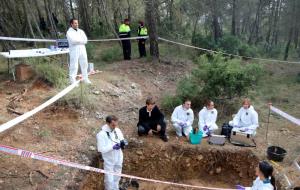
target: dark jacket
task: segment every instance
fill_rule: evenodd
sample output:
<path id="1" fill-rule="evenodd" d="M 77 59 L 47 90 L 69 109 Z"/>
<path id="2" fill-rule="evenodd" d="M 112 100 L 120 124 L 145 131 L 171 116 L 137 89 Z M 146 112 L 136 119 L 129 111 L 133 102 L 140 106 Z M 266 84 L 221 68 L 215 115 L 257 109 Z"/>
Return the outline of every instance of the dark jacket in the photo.
<path id="1" fill-rule="evenodd" d="M 144 107 L 142 107 L 139 111 L 139 121 L 137 125 L 138 126 L 143 124 L 144 123 L 154 123 L 158 124 L 159 122 L 164 120 L 164 116 L 161 112 L 157 106 L 154 106 L 154 107 L 151 112 L 151 116 L 149 118 L 149 112 L 148 114 L 147 109 L 145 105 Z"/>

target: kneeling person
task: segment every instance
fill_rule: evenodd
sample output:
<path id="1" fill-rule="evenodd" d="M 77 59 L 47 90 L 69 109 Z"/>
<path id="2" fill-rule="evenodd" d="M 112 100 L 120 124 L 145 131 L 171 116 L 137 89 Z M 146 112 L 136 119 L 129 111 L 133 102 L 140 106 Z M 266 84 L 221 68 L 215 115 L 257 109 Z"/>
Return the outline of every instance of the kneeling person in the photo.
<path id="1" fill-rule="evenodd" d="M 256 129 L 259 125 L 258 120 L 258 115 L 251 103 L 249 99 L 244 99 L 243 104 L 243 105 L 235 116 L 233 120 L 229 122 L 229 125 L 233 126 L 233 131 L 237 131 L 255 135 L 256 133 Z"/>
<path id="2" fill-rule="evenodd" d="M 216 123 L 218 111 L 214 108 L 214 102 L 210 100 L 208 100 L 203 108 L 199 113 L 199 129 L 201 129 L 203 133 L 203 137 L 209 136 L 211 132 L 217 130 L 218 128 L 217 124 Z"/>
<path id="3" fill-rule="evenodd" d="M 146 101 L 146 106 L 142 107 L 139 111 L 139 120 L 137 125 L 138 129 L 138 135 L 147 135 L 151 133 L 159 133 L 162 140 L 166 142 L 168 141 L 168 138 L 166 134 L 166 123 L 164 120 L 164 116 L 159 109 L 155 104 L 155 102 L 152 98 L 148 98 Z"/>
<path id="4" fill-rule="evenodd" d="M 173 112 L 171 118 L 172 123 L 174 128 L 175 128 L 177 136 L 181 137 L 182 136 L 189 138 L 189 134 L 192 130 L 192 126 L 194 118 L 194 114 L 192 109 L 191 108 L 191 101 L 187 99 L 186 99 L 183 104 L 176 107 Z"/>
<path id="5" fill-rule="evenodd" d="M 123 135 L 121 131 L 118 127 L 118 118 L 115 116 L 107 116 L 106 119 L 106 125 L 103 126 L 101 131 L 97 134 L 97 146 L 98 152 L 101 152 L 104 162 L 104 170 L 112 172 L 118 173 L 120 174 L 122 170 L 123 158 L 122 148 L 124 148 L 124 139 Z M 120 177 L 109 174 L 105 174 L 104 180 L 105 186 L 105 190 L 119 190 L 119 185 Z"/>

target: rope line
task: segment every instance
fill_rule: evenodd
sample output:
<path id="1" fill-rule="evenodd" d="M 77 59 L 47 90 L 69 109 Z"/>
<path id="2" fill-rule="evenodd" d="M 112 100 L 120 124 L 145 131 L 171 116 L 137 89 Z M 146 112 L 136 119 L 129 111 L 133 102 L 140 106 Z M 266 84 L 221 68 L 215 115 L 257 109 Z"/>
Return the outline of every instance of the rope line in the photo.
<path id="1" fill-rule="evenodd" d="M 217 51 L 199 47 L 178 42 L 170 40 L 164 38 L 158 37 L 159 40 L 187 47 L 200 50 L 209 52 L 214 53 L 219 53 L 224 55 L 242 58 L 257 60 L 269 62 L 291 63 L 295 63 L 299 64 L 300 62 L 294 61 L 288 61 L 272 59 L 261 58 L 248 56 L 244 56 Z M 41 42 L 56 42 L 56 40 L 54 39 L 38 39 L 26 38 L 10 37 L 0 36 L 0 40 L 17 41 L 22 41 Z M 149 36 L 146 36 L 142 37 L 137 37 L 123 38 L 101 39 L 87 40 L 90 42 L 102 42 L 117 41 L 128 40 L 147 39 L 148 37 Z"/>

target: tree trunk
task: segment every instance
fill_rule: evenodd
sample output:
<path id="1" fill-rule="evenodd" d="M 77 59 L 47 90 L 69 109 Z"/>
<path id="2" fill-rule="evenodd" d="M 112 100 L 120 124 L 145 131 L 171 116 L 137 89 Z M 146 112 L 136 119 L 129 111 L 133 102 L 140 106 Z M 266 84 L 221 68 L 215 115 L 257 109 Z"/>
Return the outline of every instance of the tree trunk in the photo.
<path id="1" fill-rule="evenodd" d="M 173 6 L 174 1 L 172 0 L 170 0 L 168 7 L 169 11 L 169 30 L 172 31 L 173 31 L 174 28 L 173 23 L 173 19 L 174 15 Z"/>
<path id="2" fill-rule="evenodd" d="M 127 0 L 128 8 L 128 12 L 127 17 L 131 22 L 131 9 L 130 0 Z"/>
<path id="3" fill-rule="evenodd" d="M 222 36 L 222 32 L 221 27 L 219 21 L 220 17 L 219 19 L 219 13 L 218 6 L 216 0 L 212 0 L 211 2 L 212 16 L 212 22 L 213 34 L 215 42 L 217 43 Z"/>
<path id="4" fill-rule="evenodd" d="M 271 33 L 274 29 L 273 26 L 274 26 L 273 24 L 275 15 L 275 11 L 276 5 L 275 6 L 276 0 L 272 0 L 271 2 L 270 0 L 270 4 L 269 8 L 271 11 L 270 15 L 269 16 L 268 21 L 269 27 L 266 35 L 266 39 L 265 48 L 267 52 L 269 51 L 271 47 L 270 46 L 270 41 Z"/>
<path id="5" fill-rule="evenodd" d="M 68 2 L 65 0 L 63 0 L 63 11 L 65 20 L 65 24 L 66 28 L 68 28 L 70 19 L 71 19 L 70 12 L 68 8 Z"/>
<path id="6" fill-rule="evenodd" d="M 50 22 L 51 29 L 50 34 L 51 32 L 52 36 L 58 38 L 58 36 L 57 29 L 53 20 L 51 11 L 50 11 L 51 9 L 49 8 L 49 4 L 48 0 L 44 0 L 45 11 L 48 19 L 49 24 Z"/>
<path id="7" fill-rule="evenodd" d="M 194 26 L 193 25 L 192 39 L 192 43 L 194 41 L 197 29 L 198 22 L 200 18 L 200 14 L 198 13 L 195 19 Z"/>
<path id="8" fill-rule="evenodd" d="M 149 32 L 150 48 L 150 54 L 155 62 L 156 61 L 159 59 L 158 37 L 157 30 L 157 18 L 156 11 L 158 8 L 158 0 L 145 0 L 145 11 L 145 19 L 149 28 Z"/>
<path id="9" fill-rule="evenodd" d="M 293 0 L 292 11 L 290 19 L 292 22 L 290 26 L 289 32 L 288 39 L 285 49 L 284 60 L 287 60 L 289 52 L 290 46 L 293 36 L 295 24 L 295 19 L 294 19 L 296 15 L 296 0 Z"/>
<path id="10" fill-rule="evenodd" d="M 275 28 L 274 33 L 273 31 L 271 45 L 273 45 L 273 44 L 277 45 L 278 42 L 279 30 L 278 24 L 281 18 L 282 6 L 283 1 L 282 0 L 278 0 L 276 6 L 276 11 L 274 23 L 274 27 L 272 28 Z"/>
<path id="11" fill-rule="evenodd" d="M 97 0 L 99 7 L 103 10 L 101 11 L 105 14 L 103 14 L 107 23 L 107 24 L 116 38 L 119 38 L 118 33 L 116 30 L 116 29 L 113 25 L 113 24 L 109 18 L 108 15 L 107 7 L 106 2 L 106 0 Z M 121 41 L 120 44 L 121 46 Z"/>
<path id="12" fill-rule="evenodd" d="M 115 1 L 117 0 L 112 0 L 113 12 L 113 21 L 115 30 L 117 31 L 118 29 L 119 24 L 118 23 L 118 13 L 119 11 L 118 12 L 118 8 L 119 10 L 118 5 L 117 6 Z"/>
<path id="13" fill-rule="evenodd" d="M 294 46 L 296 50 L 298 48 L 299 38 L 299 28 L 296 28 L 294 34 Z"/>
<path id="14" fill-rule="evenodd" d="M 257 43 L 259 39 L 259 33 L 260 27 L 261 15 L 263 4 L 263 0 L 259 0 L 256 13 L 255 21 L 253 23 L 252 27 L 250 31 L 250 36 L 248 42 L 250 44 Z"/>
<path id="15" fill-rule="evenodd" d="M 231 33 L 234 37 L 236 34 L 236 0 L 232 0 L 232 22 L 231 29 Z"/>
<path id="16" fill-rule="evenodd" d="M 81 20 L 82 25 L 85 32 L 87 36 L 89 36 L 91 31 L 91 27 L 89 15 L 88 13 L 90 13 L 88 9 L 90 8 L 88 7 L 89 1 L 85 0 L 79 0 L 79 12 Z"/>
<path id="17" fill-rule="evenodd" d="M 34 34 L 31 22 L 30 16 L 27 11 L 28 10 L 29 10 L 27 7 L 28 2 L 26 1 L 28 0 L 23 0 L 23 7 L 26 20 L 26 21 L 28 25 L 30 34 L 32 38 L 35 38 L 35 34 Z M 36 46 L 35 42 L 34 41 L 34 46 Z"/>
<path id="18" fill-rule="evenodd" d="M 71 15 L 72 13 L 72 18 L 76 18 L 75 17 L 73 6 L 72 0 L 69 0 L 70 7 Z"/>
<path id="19" fill-rule="evenodd" d="M 41 30 L 40 31 L 40 27 L 37 20 L 35 15 L 34 15 L 33 11 L 29 12 L 31 13 L 32 19 L 33 22 L 37 31 L 41 38 L 45 38 L 44 37 Z"/>

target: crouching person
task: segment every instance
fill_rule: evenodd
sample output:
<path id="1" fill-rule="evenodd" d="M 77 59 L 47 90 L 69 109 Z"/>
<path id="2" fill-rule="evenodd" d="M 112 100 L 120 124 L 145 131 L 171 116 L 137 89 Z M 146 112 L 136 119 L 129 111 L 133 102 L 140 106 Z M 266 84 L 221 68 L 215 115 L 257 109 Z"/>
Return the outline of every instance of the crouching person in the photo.
<path id="1" fill-rule="evenodd" d="M 235 115 L 233 120 L 229 122 L 229 126 L 230 124 L 233 128 L 232 131 L 242 132 L 245 133 L 255 135 L 256 133 L 256 129 L 259 125 L 258 120 L 258 115 L 254 108 L 251 104 L 250 100 L 246 98 L 246 99 L 243 100 L 242 106 L 236 115 Z"/>
<path id="2" fill-rule="evenodd" d="M 122 150 L 125 146 L 124 139 L 123 135 L 121 131 L 118 127 L 118 119 L 117 117 L 112 115 L 113 116 L 107 116 L 106 119 L 106 125 L 103 126 L 100 132 L 96 135 L 97 141 L 97 146 L 98 152 L 101 152 L 104 162 L 104 170 L 106 171 L 113 172 L 121 174 L 123 161 L 123 155 Z M 108 174 L 105 174 L 104 180 L 105 186 L 105 190 L 119 190 L 119 184 L 120 178 L 121 177 Z"/>
<path id="3" fill-rule="evenodd" d="M 143 135 L 147 135 L 152 133 L 155 134 L 159 134 L 161 139 L 166 142 L 168 141 L 168 138 L 166 134 L 166 123 L 164 120 L 164 116 L 159 109 L 155 104 L 155 102 L 151 97 L 146 99 L 146 106 L 142 107 L 139 111 L 139 120 L 137 125 L 138 129 L 138 134 L 139 136 Z"/>
<path id="4" fill-rule="evenodd" d="M 203 133 L 203 137 L 209 136 L 212 132 L 218 129 L 218 127 L 216 123 L 218 111 L 214 108 L 214 102 L 210 100 L 209 100 L 207 101 L 206 101 L 205 105 L 201 111 L 199 113 L 199 129 L 201 129 Z"/>
<path id="5" fill-rule="evenodd" d="M 171 118 L 172 123 L 174 128 L 175 128 L 177 136 L 180 137 L 184 136 L 185 137 L 189 138 L 189 135 L 192 130 L 192 126 L 194 118 L 194 114 L 192 109 L 191 108 L 191 101 L 187 99 L 183 102 L 183 104 L 176 107 L 173 112 Z"/>
<path id="6" fill-rule="evenodd" d="M 266 161 L 260 161 L 258 165 L 255 172 L 257 177 L 255 181 L 253 182 L 253 186 L 251 187 L 245 187 L 238 185 L 237 186 L 237 190 L 276 190 L 275 179 L 273 175 L 273 167 Z"/>

